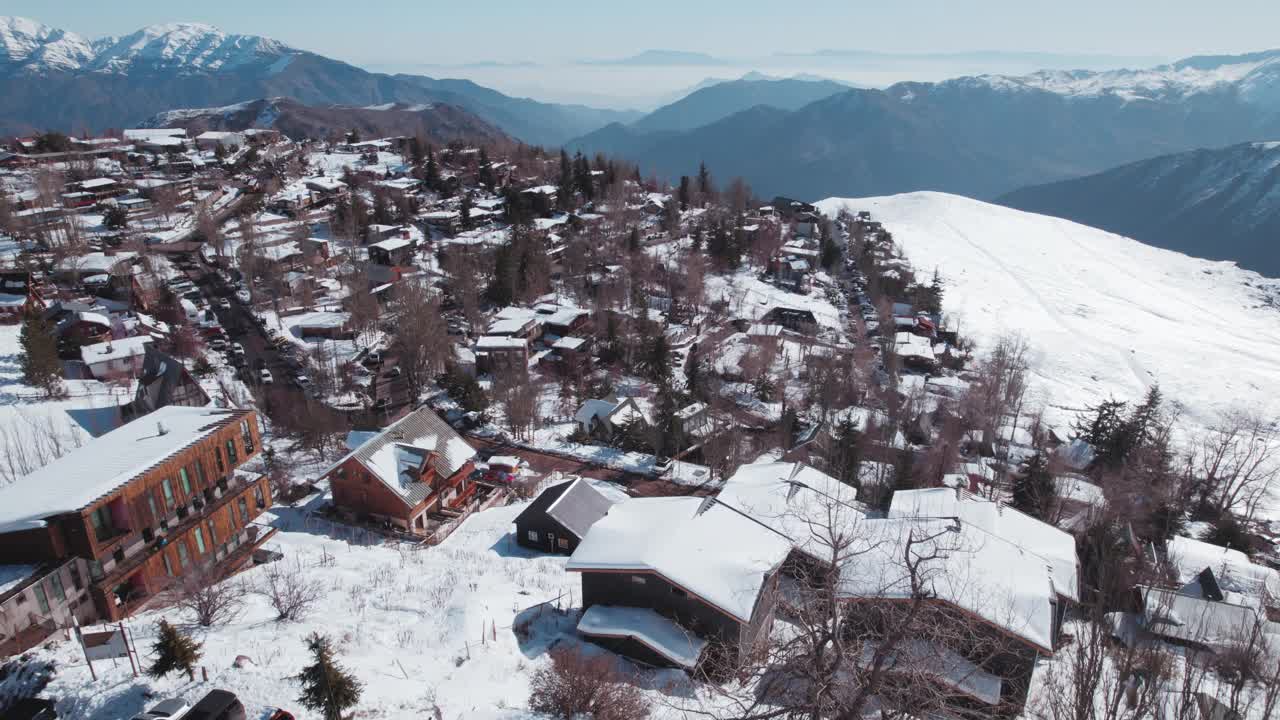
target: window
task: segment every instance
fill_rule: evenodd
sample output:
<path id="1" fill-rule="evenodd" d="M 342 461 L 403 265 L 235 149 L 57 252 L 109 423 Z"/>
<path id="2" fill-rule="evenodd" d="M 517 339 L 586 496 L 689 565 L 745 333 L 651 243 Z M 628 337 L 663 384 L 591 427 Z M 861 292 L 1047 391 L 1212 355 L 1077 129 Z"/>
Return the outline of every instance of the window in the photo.
<path id="1" fill-rule="evenodd" d="M 238 499 L 238 504 L 240 513 L 241 523 L 242 526 L 247 525 L 249 521 L 249 514 L 246 500 L 243 496 Z"/>
<path id="2" fill-rule="evenodd" d="M 179 472 L 180 482 L 184 495 L 188 497 L 192 496 L 192 488 L 189 476 L 186 468 L 180 468 Z"/>
<path id="3" fill-rule="evenodd" d="M 157 509 L 155 498 L 153 493 L 147 493 L 147 503 L 154 522 L 161 519 L 161 516 Z"/>
<path id="4" fill-rule="evenodd" d="M 90 517 L 97 540 L 104 541 L 114 536 L 115 530 L 111 521 L 109 510 L 104 505 L 98 507 L 91 512 Z"/>
<path id="5" fill-rule="evenodd" d="M 34 593 L 37 599 L 41 612 L 45 615 L 50 614 L 51 610 L 48 598 L 41 584 L 38 584 L 33 587 Z"/>
<path id="6" fill-rule="evenodd" d="M 161 553 L 161 556 L 165 571 L 168 576 L 174 576 L 174 571 L 171 562 L 167 553 Z"/>
<path id="7" fill-rule="evenodd" d="M 70 572 L 74 588 L 78 591 L 83 590 L 83 581 L 79 570 L 78 563 L 73 562 L 70 566 Z"/>
<path id="8" fill-rule="evenodd" d="M 265 508 L 265 501 L 261 486 L 262 485 L 258 485 L 254 487 L 254 495 L 256 503 L 259 508 Z"/>
<path id="9" fill-rule="evenodd" d="M 633 575 L 629 577 L 633 584 L 642 585 L 646 584 L 646 580 L 643 576 L 637 575 Z"/>
<path id="10" fill-rule="evenodd" d="M 217 536 L 216 531 L 215 524 L 212 517 L 207 523 L 209 533 L 210 543 L 215 545 L 217 542 Z"/>
<path id="11" fill-rule="evenodd" d="M 164 478 L 161 483 L 166 510 L 171 509 L 175 503 L 172 486 L 169 478 Z"/>
<path id="12" fill-rule="evenodd" d="M 202 461 L 197 460 L 194 464 L 197 479 L 201 487 L 207 487 L 208 483 Z"/>
<path id="13" fill-rule="evenodd" d="M 189 554 L 185 543 L 181 541 L 177 543 L 178 554 L 180 566 L 185 569 L 189 563 Z"/>
<path id="14" fill-rule="evenodd" d="M 60 570 L 53 573 L 50 577 L 50 583 L 53 590 L 53 595 L 61 602 L 66 602 L 66 595 L 65 588 L 62 582 Z"/>
<path id="15" fill-rule="evenodd" d="M 242 436 L 246 455 L 254 453 L 254 443 L 249 420 L 241 421 Z"/>
<path id="16" fill-rule="evenodd" d="M 235 443 L 233 439 L 226 440 L 227 455 L 229 464 L 234 466 L 237 462 L 237 453 Z"/>
<path id="17" fill-rule="evenodd" d="M 528 538 L 530 541 L 537 542 L 539 539 L 538 532 L 534 530 L 527 531 Z"/>
<path id="18" fill-rule="evenodd" d="M 214 452 L 218 474 L 221 475 L 225 473 L 225 465 L 220 451 L 215 445 Z"/>
<path id="19" fill-rule="evenodd" d="M 206 547 L 202 528 L 198 527 L 194 529 L 194 536 L 196 541 L 197 553 L 203 555 L 206 551 Z"/>
<path id="20" fill-rule="evenodd" d="M 562 549 L 566 549 L 570 546 L 567 538 L 558 538 L 558 546 Z"/>

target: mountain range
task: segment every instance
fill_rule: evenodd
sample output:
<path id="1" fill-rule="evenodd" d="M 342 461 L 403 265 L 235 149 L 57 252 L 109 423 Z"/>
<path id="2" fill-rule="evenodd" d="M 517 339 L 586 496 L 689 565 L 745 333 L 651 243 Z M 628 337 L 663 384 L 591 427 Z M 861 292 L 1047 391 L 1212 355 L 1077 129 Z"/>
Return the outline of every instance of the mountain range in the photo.
<path id="1" fill-rule="evenodd" d="M 438 144 L 459 140 L 471 143 L 489 143 L 509 139 L 503 132 L 464 109 L 443 103 L 413 105 L 397 104 L 363 107 L 339 106 L 308 106 L 290 98 L 272 98 L 244 102 L 222 107 L 165 111 L 141 124 L 148 127 L 183 127 L 194 133 L 207 130 L 240 131 L 250 128 L 272 128 L 293 139 L 326 138 L 355 129 L 362 137 L 417 136 Z"/>
<path id="2" fill-rule="evenodd" d="M 416 75 L 371 73 L 351 65 L 259 36 L 228 34 L 208 25 L 185 23 L 149 26 L 127 36 L 92 39 L 22 18 L 0 17 L 0 95 L 6 99 L 0 110 L 0 132 L 18 133 L 51 128 L 72 132 L 133 126 L 154 114 L 172 108 L 227 105 L 267 97 L 291 97 L 306 105 L 450 104 L 471 112 L 512 136 L 531 144 L 557 145 L 611 122 L 631 122 L 640 114 L 514 98 L 466 80 L 438 79 Z"/>
<path id="3" fill-rule="evenodd" d="M 997 202 L 1012 208 L 1061 217 L 1131 237 L 1148 244 L 1214 260 L 1234 260 L 1244 267 L 1272 277 L 1280 277 L 1280 142 L 1253 142 L 1217 149 L 1201 149 L 1143 160 L 1089 176 L 1021 189 L 998 198 Z"/>
<path id="4" fill-rule="evenodd" d="M 785 193 L 799 198 L 941 190 L 987 199 L 1027 186 L 1095 173 L 1115 166 L 1168 153 L 1280 136 L 1280 50 L 1241 56 L 1195 57 L 1146 70 L 1084 71 L 1044 71 L 1022 76 L 992 75 L 964 77 L 937 83 L 901 82 L 883 90 L 848 89 L 795 109 L 755 106 L 696 128 L 645 130 L 644 118 L 630 125 L 615 123 L 570 142 L 571 148 L 621 155 L 641 163 L 643 171 L 669 177 L 692 173 L 703 160 L 719 178 L 745 177 L 762 196 Z"/>

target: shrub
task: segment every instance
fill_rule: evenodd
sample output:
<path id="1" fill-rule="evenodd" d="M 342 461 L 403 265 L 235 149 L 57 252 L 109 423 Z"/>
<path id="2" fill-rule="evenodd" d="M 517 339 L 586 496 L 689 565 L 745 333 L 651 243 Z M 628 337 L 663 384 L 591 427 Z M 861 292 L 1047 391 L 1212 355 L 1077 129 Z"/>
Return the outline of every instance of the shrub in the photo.
<path id="1" fill-rule="evenodd" d="M 552 664 L 536 670 L 531 681 L 530 709 L 563 720 L 590 718 L 594 720 L 632 720 L 648 717 L 651 704 L 636 687 L 626 684 L 613 659 L 604 655 L 588 656 L 579 650 L 561 647 L 551 651 Z"/>

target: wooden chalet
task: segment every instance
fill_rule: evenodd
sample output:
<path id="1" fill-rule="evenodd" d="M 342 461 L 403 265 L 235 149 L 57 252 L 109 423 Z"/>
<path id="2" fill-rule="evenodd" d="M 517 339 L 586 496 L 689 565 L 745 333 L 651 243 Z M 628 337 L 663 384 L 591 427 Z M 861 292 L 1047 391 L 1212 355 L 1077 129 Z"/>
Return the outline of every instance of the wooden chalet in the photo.
<path id="1" fill-rule="evenodd" d="M 226 574 L 251 561 L 253 552 L 276 531 L 254 521 L 272 502 L 267 478 L 240 472 L 239 467 L 259 453 L 261 442 L 255 411 L 169 406 L 103 435 L 0 490 L 0 563 L 36 565 L 29 592 L 39 602 L 31 602 L 22 624 L 51 630 L 66 626 L 71 613 L 80 621 L 117 621 L 139 610 L 170 584 L 192 573 Z"/>

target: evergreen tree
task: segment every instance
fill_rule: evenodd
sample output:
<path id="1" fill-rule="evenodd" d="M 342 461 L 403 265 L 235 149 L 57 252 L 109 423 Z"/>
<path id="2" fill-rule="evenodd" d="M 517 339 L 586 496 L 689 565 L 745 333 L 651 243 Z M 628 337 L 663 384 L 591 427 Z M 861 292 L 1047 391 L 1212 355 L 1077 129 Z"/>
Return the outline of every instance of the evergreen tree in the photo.
<path id="1" fill-rule="evenodd" d="M 201 656 L 201 647 L 194 639 L 181 633 L 162 618 L 158 624 L 158 637 L 151 649 L 156 658 L 147 673 L 155 678 L 160 678 L 176 670 L 182 670 L 192 677 L 196 664 Z"/>
<path id="2" fill-rule="evenodd" d="M 698 192 L 704 196 L 704 205 L 705 203 L 705 196 L 712 192 L 712 181 L 711 176 L 704 162 L 700 164 L 698 175 Z"/>
<path id="3" fill-rule="evenodd" d="M 439 190 L 441 186 L 441 178 L 439 166 L 436 160 L 433 148 L 428 146 L 424 181 L 428 189 L 435 191 Z"/>
<path id="4" fill-rule="evenodd" d="M 61 388 L 61 363 L 58 356 L 57 345 L 52 328 L 41 311 L 33 308 L 24 314 L 19 340 L 22 351 L 20 366 L 24 381 L 28 384 L 41 389 L 51 396 Z"/>
<path id="5" fill-rule="evenodd" d="M 564 212 L 572 209 L 575 191 L 573 169 L 568 153 L 562 149 L 560 155 L 560 163 L 559 176 L 557 184 L 557 207 Z"/>
<path id="6" fill-rule="evenodd" d="M 1055 492 L 1053 477 L 1048 467 L 1048 461 L 1044 453 L 1037 451 L 1027 462 L 1022 473 L 1014 478 L 1012 490 L 1012 504 L 1015 508 L 1041 520 L 1049 521 Z"/>
<path id="7" fill-rule="evenodd" d="M 687 211 L 689 207 L 691 198 L 691 193 L 690 178 L 687 176 L 681 176 L 678 194 L 678 199 L 681 211 Z"/>
<path id="8" fill-rule="evenodd" d="M 574 183 L 577 189 L 588 202 L 594 199 L 593 179 L 590 166 L 586 158 L 580 152 L 575 155 L 573 175 L 574 175 Z"/>
<path id="9" fill-rule="evenodd" d="M 470 193 L 468 192 L 461 197 L 459 209 L 459 219 L 461 227 L 465 229 L 470 229 L 471 221 L 470 215 L 472 207 L 473 201 Z"/>
<path id="10" fill-rule="evenodd" d="M 479 170 L 478 180 L 481 185 L 491 190 L 495 186 L 496 182 L 491 163 L 484 148 L 481 148 L 479 161 L 480 165 Z"/>
<path id="11" fill-rule="evenodd" d="M 838 263 L 840 259 L 840 249 L 833 236 L 827 233 L 823 233 L 820 239 L 820 262 L 823 267 L 829 270 L 835 267 Z"/>
<path id="12" fill-rule="evenodd" d="M 652 381 L 665 384 L 670 376 L 671 347 L 663 329 L 659 329 L 653 336 L 646 347 L 639 361 L 639 369 Z"/>
<path id="13" fill-rule="evenodd" d="M 307 640 L 308 648 L 312 655 L 313 664 L 303 668 L 298 677 L 303 687 L 299 702 L 309 709 L 319 711 L 325 720 L 341 720 L 344 711 L 358 703 L 363 688 L 362 683 L 338 664 L 329 638 L 314 632 Z"/>
<path id="14" fill-rule="evenodd" d="M 862 435 L 853 421 L 846 416 L 833 428 L 833 437 L 834 441 L 831 462 L 831 468 L 836 478 L 846 484 L 857 487 L 859 482 L 859 473 L 862 460 Z"/>
<path id="15" fill-rule="evenodd" d="M 628 252 L 635 253 L 641 249 L 641 236 L 638 227 L 633 226 L 628 234 L 627 245 Z"/>

